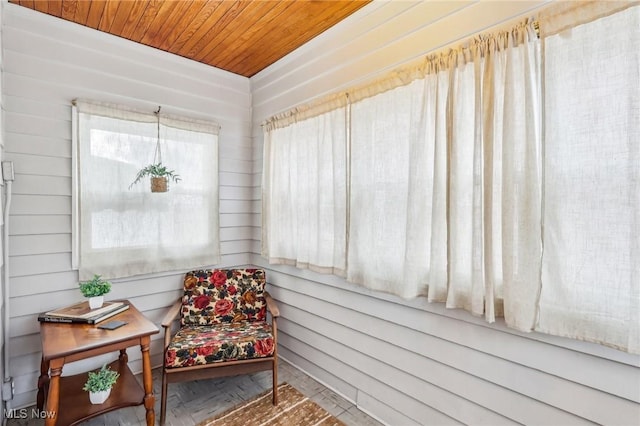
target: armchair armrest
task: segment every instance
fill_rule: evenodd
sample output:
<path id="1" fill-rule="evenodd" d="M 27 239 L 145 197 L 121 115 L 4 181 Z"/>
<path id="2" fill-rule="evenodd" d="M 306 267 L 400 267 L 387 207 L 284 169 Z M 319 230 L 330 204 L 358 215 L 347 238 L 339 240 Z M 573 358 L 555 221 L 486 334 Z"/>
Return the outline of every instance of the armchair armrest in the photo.
<path id="1" fill-rule="evenodd" d="M 180 298 L 171 306 L 169 310 L 166 314 L 161 323 L 162 327 L 166 329 L 171 327 L 172 322 L 176 320 L 179 314 L 182 303 L 182 299 Z"/>
<path id="2" fill-rule="evenodd" d="M 270 295 L 268 292 L 265 292 L 264 295 L 266 301 L 267 307 L 273 319 L 279 317 L 279 310 L 275 301 Z"/>

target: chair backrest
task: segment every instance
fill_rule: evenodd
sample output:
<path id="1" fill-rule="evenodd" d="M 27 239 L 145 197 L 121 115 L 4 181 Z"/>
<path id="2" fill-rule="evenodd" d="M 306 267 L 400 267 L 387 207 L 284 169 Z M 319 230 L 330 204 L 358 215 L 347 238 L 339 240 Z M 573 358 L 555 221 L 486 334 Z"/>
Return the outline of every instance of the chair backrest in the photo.
<path id="1" fill-rule="evenodd" d="M 264 297 L 264 289 L 266 281 L 264 269 L 215 269 L 213 270 L 201 270 L 188 272 L 184 279 L 184 295 L 182 300 L 181 319 L 181 325 L 208 325 L 244 321 L 264 321 L 266 317 L 266 303 Z"/>

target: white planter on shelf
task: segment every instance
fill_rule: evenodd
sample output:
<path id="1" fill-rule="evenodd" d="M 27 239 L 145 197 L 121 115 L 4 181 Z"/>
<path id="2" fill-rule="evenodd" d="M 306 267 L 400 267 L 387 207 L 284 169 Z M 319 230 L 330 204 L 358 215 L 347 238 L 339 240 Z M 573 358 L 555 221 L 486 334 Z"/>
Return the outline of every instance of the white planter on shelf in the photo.
<path id="1" fill-rule="evenodd" d="M 94 297 L 90 297 L 89 300 L 89 305 L 91 309 L 96 309 L 102 307 L 104 300 L 104 296 L 96 296 Z"/>
<path id="2" fill-rule="evenodd" d="M 111 388 L 104 391 L 94 392 L 89 392 L 89 397 L 92 404 L 101 404 L 105 402 L 109 396 L 111 391 Z"/>

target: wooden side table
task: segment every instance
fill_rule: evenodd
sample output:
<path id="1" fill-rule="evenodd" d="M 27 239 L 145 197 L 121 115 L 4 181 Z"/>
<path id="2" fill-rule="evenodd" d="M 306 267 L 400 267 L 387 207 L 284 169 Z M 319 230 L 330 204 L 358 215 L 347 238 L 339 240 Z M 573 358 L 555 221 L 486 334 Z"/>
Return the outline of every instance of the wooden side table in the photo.
<path id="1" fill-rule="evenodd" d="M 114 330 L 97 329 L 97 325 L 58 323 L 40 323 L 42 347 L 41 374 L 38 381 L 37 408 L 46 412 L 45 426 L 62 425 L 74 425 L 91 418 L 119 408 L 144 404 L 146 411 L 146 421 L 148 426 L 154 425 L 155 421 L 153 388 L 150 355 L 150 336 L 159 332 L 158 328 L 127 301 L 123 301 L 131 305 L 129 309 L 105 321 L 122 320 L 129 324 Z M 120 352 L 119 358 L 110 364 L 111 368 L 119 372 L 120 376 L 113 388 L 110 396 L 104 404 L 90 404 L 88 392 L 81 390 L 87 379 L 88 373 L 61 377 L 63 367 L 65 363 L 76 361 L 116 351 Z M 137 381 L 128 367 L 126 348 L 140 344 L 143 364 L 143 388 Z"/>

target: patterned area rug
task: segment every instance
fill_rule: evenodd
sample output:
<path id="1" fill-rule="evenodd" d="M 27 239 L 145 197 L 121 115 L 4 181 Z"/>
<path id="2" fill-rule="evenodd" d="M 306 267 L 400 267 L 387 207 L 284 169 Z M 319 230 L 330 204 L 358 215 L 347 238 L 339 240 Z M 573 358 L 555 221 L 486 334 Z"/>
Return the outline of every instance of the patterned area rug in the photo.
<path id="1" fill-rule="evenodd" d="M 198 424 L 198 426 L 247 426 L 251 425 L 272 426 L 278 425 L 287 426 L 297 425 L 302 426 L 345 426 L 342 422 L 315 403 L 303 395 L 289 384 L 285 383 L 278 386 L 278 394 L 279 402 L 278 406 L 273 406 L 271 391 L 264 393 L 245 403 Z"/>

